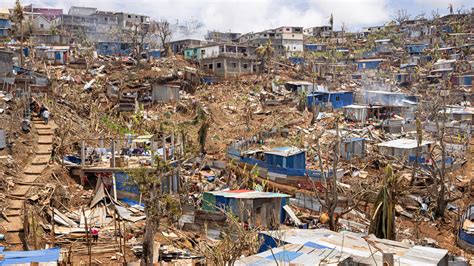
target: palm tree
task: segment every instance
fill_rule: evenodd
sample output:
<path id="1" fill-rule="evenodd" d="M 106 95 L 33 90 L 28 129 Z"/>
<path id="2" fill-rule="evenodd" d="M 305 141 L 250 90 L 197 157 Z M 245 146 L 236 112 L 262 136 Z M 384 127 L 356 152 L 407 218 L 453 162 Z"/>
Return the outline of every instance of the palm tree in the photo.
<path id="1" fill-rule="evenodd" d="M 23 8 L 19 0 L 16 0 L 14 11 L 14 18 L 16 23 L 19 24 L 20 28 L 21 39 L 20 40 L 20 50 L 21 48 L 20 55 L 20 67 L 24 66 L 23 65 L 23 25 L 24 15 Z"/>

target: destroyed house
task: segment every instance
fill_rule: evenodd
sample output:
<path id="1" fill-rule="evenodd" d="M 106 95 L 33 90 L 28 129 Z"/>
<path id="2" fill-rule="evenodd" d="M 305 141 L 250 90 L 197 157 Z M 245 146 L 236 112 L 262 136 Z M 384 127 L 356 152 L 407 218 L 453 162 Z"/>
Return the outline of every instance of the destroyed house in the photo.
<path id="1" fill-rule="evenodd" d="M 474 74 L 467 74 L 465 75 L 453 76 L 451 80 L 451 81 L 454 85 L 461 86 L 472 86 L 473 84 L 473 80 Z"/>
<path id="2" fill-rule="evenodd" d="M 305 47 L 305 51 L 314 52 L 322 51 L 326 51 L 327 45 L 328 44 L 305 44 L 304 49 Z"/>
<path id="3" fill-rule="evenodd" d="M 336 109 L 353 104 L 353 92 L 337 91 L 332 92 L 315 92 L 307 96 L 308 100 L 308 106 L 319 105 L 323 107 L 334 108 Z"/>
<path id="4" fill-rule="evenodd" d="M 472 204 L 468 206 L 466 210 L 462 215 L 460 219 L 460 227 L 458 233 L 458 244 L 464 249 L 470 251 L 474 251 L 474 204 Z"/>
<path id="5" fill-rule="evenodd" d="M 243 257 L 236 261 L 234 265 L 237 266 L 252 266 L 259 265 L 263 266 L 286 265 L 310 266 L 319 265 L 353 265 L 352 260 L 349 254 L 341 252 L 335 252 L 331 249 L 316 249 L 313 247 L 308 247 L 303 245 L 293 244 L 289 244 L 278 247 L 247 257 Z"/>
<path id="6" fill-rule="evenodd" d="M 411 161 L 415 161 L 416 157 L 417 144 L 417 140 L 413 139 L 402 138 L 377 144 L 380 148 L 383 154 L 391 156 L 400 159 L 408 159 L 411 163 Z M 424 162 L 429 158 L 429 154 L 431 147 L 434 142 L 430 141 L 423 141 L 420 146 L 420 150 L 419 155 L 420 156 L 419 161 Z"/>
<path id="7" fill-rule="evenodd" d="M 317 264 L 315 260 L 308 264 L 293 264 L 296 265 L 383 265 L 386 258 L 386 253 L 393 254 L 394 265 L 430 265 L 434 266 L 443 265 L 448 265 L 448 250 L 415 245 L 396 241 L 376 238 L 374 235 L 363 237 L 358 234 L 350 232 L 336 232 L 325 229 L 286 229 L 274 231 L 261 231 L 259 235 L 263 242 L 260 247 L 259 252 L 263 252 L 272 249 L 272 253 L 276 255 L 279 251 L 276 247 L 292 247 L 287 244 L 299 245 L 299 249 L 289 249 L 295 251 L 278 255 L 279 259 L 284 255 L 292 255 L 287 258 L 293 262 L 297 261 L 297 257 L 305 257 L 311 252 L 305 251 L 308 248 L 313 248 L 312 254 L 320 254 L 325 250 L 329 250 L 332 252 L 326 252 L 326 258 L 331 258 L 331 254 L 337 254 L 342 257 L 337 258 L 330 264 Z M 351 264 L 341 264 L 337 263 L 347 260 L 347 254 L 351 260 Z M 262 264 L 258 263 L 253 265 L 276 265 L 275 263 L 271 264 L 263 264 L 266 261 L 262 261 Z M 238 260 L 235 265 L 250 265 L 252 264 L 240 264 Z M 375 249 L 370 245 L 372 245 L 380 248 Z M 244 262 L 248 258 L 243 258 Z"/>
<path id="8" fill-rule="evenodd" d="M 12 75 L 13 67 L 13 52 L 12 52 L 5 50 L 0 50 L 0 77 L 6 77 Z"/>
<path id="9" fill-rule="evenodd" d="M 315 84 L 305 81 L 288 81 L 284 84 L 286 89 L 291 91 L 298 92 L 308 92 L 312 91 Z"/>
<path id="10" fill-rule="evenodd" d="M 128 55 L 132 52 L 133 43 L 123 42 L 98 42 L 96 46 L 97 51 L 98 55 L 111 56 L 123 56 Z"/>
<path id="11" fill-rule="evenodd" d="M 11 22 L 7 15 L 3 16 L 3 14 L 0 14 L 0 38 L 4 37 L 8 37 L 10 35 L 11 27 Z"/>
<path id="12" fill-rule="evenodd" d="M 393 48 L 392 41 L 391 39 L 377 39 L 379 40 L 375 40 L 375 51 L 378 53 L 391 53 Z"/>
<path id="13" fill-rule="evenodd" d="M 241 150 L 241 144 L 238 142 L 230 145 L 227 150 L 227 154 L 229 158 L 238 160 L 240 166 L 256 167 L 261 178 L 267 178 L 275 182 L 285 184 L 298 186 L 309 189 L 314 188 L 314 185 L 320 187 L 322 176 L 322 171 L 306 169 L 306 151 L 293 147 L 286 147 L 276 148 L 269 151 L 257 150 Z M 331 177 L 331 171 L 326 175 Z M 309 176 L 312 180 L 307 180 Z"/>
<path id="14" fill-rule="evenodd" d="M 175 102 L 179 101 L 180 97 L 179 96 L 180 86 L 176 85 L 166 84 L 160 84 L 156 82 L 152 84 L 152 102 L 155 103 L 157 102 L 162 103 Z"/>
<path id="15" fill-rule="evenodd" d="M 171 50 L 174 54 L 183 54 L 186 49 L 191 48 L 199 47 L 207 44 L 207 41 L 192 39 L 184 39 L 182 40 L 178 40 L 169 42 L 168 44 Z"/>
<path id="16" fill-rule="evenodd" d="M 411 55 L 419 55 L 423 53 L 425 49 L 430 45 L 427 44 L 407 44 L 406 47 L 407 53 Z"/>
<path id="17" fill-rule="evenodd" d="M 454 106 L 450 106 L 452 107 L 447 107 L 445 111 L 448 118 L 451 121 L 474 121 L 474 108 L 470 107 Z M 440 111 L 440 113 L 443 113 L 444 111 Z"/>
<path id="18" fill-rule="evenodd" d="M 341 156 L 347 160 L 350 160 L 355 157 L 361 158 L 365 157 L 366 153 L 366 139 L 364 138 L 346 138 L 344 139 L 343 139 L 340 145 L 340 152 Z"/>
<path id="19" fill-rule="evenodd" d="M 385 59 L 364 59 L 357 61 L 357 66 L 359 71 L 366 70 L 373 70 L 378 69 L 380 65 L 384 60 Z"/>
<path id="20" fill-rule="evenodd" d="M 417 103 L 419 99 L 415 96 L 410 96 L 400 92 L 380 91 L 361 91 L 358 95 L 357 99 L 360 99 L 360 104 L 384 106 L 388 107 L 389 106 L 409 106 Z"/>
<path id="21" fill-rule="evenodd" d="M 436 75 L 445 76 L 452 72 L 454 69 L 455 71 L 455 64 L 456 60 L 454 59 L 448 60 L 444 59 L 440 59 L 433 64 L 433 69 L 430 74 L 432 75 Z"/>
<path id="22" fill-rule="evenodd" d="M 68 46 L 37 46 L 39 47 L 35 47 L 36 55 L 36 57 L 40 58 L 44 60 L 48 63 L 54 65 L 59 65 L 66 64 L 68 60 L 70 47 Z"/>
<path id="23" fill-rule="evenodd" d="M 265 160 L 269 165 L 279 167 L 285 168 L 300 169 L 306 169 L 306 158 L 305 151 L 292 147 L 282 147 L 280 148 L 275 148 L 270 151 L 265 152 Z"/>
<path id="24" fill-rule="evenodd" d="M 240 221 L 257 227 L 270 228 L 278 228 L 279 224 L 284 222 L 286 217 L 285 212 L 283 209 L 290 195 L 270 192 L 263 192 L 247 190 L 224 190 L 222 191 L 209 191 L 203 193 L 203 210 L 208 211 L 213 211 L 226 210 L 239 217 Z"/>

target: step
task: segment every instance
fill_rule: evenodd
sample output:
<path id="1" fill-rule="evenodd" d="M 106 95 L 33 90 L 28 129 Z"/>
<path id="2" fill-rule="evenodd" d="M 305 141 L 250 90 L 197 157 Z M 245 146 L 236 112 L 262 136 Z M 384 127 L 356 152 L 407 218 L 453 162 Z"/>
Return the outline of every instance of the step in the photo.
<path id="1" fill-rule="evenodd" d="M 18 180 L 17 178 L 18 182 L 25 183 L 32 183 L 36 181 L 40 176 L 39 174 L 23 174 Z"/>
<path id="2" fill-rule="evenodd" d="M 46 170 L 46 165 L 28 165 L 24 170 L 23 172 L 26 174 L 34 174 L 41 175 L 45 168 Z"/>
<path id="3" fill-rule="evenodd" d="M 50 157 L 49 155 L 39 155 L 34 158 L 33 159 L 31 163 L 33 165 L 45 165 L 49 163 Z"/>
<path id="4" fill-rule="evenodd" d="M 3 227 L 5 228 L 7 232 L 19 232 L 23 231 L 23 221 L 21 217 L 19 216 L 12 216 L 14 217 L 9 217 L 9 222 L 6 222 L 2 223 Z"/>
<path id="5" fill-rule="evenodd" d="M 24 201 L 23 200 L 15 199 L 9 199 L 8 202 L 8 208 L 11 209 L 23 209 L 24 205 Z"/>
<path id="6" fill-rule="evenodd" d="M 38 144 L 52 144 L 53 142 L 53 136 L 51 135 L 47 136 L 41 135 L 43 136 L 39 136 L 38 140 Z"/>
<path id="7" fill-rule="evenodd" d="M 24 197 L 28 192 L 31 187 L 31 186 L 20 185 L 18 183 L 10 194 L 14 196 L 20 197 Z"/>
<path id="8" fill-rule="evenodd" d="M 21 216 L 22 214 L 22 209 L 7 209 L 5 212 L 6 216 L 10 218 L 10 217 Z"/>
<path id="9" fill-rule="evenodd" d="M 40 136 L 51 136 L 53 135 L 53 131 L 50 129 L 37 129 L 37 134 Z"/>
<path id="10" fill-rule="evenodd" d="M 21 234 L 23 234 L 19 232 L 15 232 L 13 233 L 8 233 L 6 236 L 6 240 L 8 244 L 13 245 L 23 245 Z M 8 249 L 11 250 L 11 248 Z"/>
<path id="11" fill-rule="evenodd" d="M 40 143 L 37 147 L 36 154 L 39 155 L 50 155 L 51 153 L 52 148 L 51 145 L 41 144 Z"/>
<path id="12" fill-rule="evenodd" d="M 43 123 L 35 123 L 34 126 L 37 129 L 51 130 L 51 126 L 50 125 L 46 125 Z"/>

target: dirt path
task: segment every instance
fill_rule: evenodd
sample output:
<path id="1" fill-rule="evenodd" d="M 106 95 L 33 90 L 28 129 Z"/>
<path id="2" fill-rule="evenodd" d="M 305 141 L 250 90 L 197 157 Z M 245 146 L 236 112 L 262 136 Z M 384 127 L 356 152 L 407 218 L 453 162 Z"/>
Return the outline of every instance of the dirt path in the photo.
<path id="1" fill-rule="evenodd" d="M 44 125 L 43 121 L 39 118 L 33 118 L 33 124 L 34 130 L 30 134 L 37 134 L 38 138 L 37 144 L 34 149 L 35 153 L 33 158 L 24 168 L 22 173 L 19 173 L 14 181 L 16 183 L 13 189 L 8 196 L 8 208 L 6 212 L 8 219 L 3 225 L 7 232 L 6 235 L 6 241 L 8 245 L 8 250 L 24 250 L 24 226 L 23 215 L 24 206 L 27 194 L 31 187 L 28 183 L 34 183 L 41 175 L 48 165 L 51 154 L 53 139 L 54 122 L 50 121 L 49 125 Z"/>

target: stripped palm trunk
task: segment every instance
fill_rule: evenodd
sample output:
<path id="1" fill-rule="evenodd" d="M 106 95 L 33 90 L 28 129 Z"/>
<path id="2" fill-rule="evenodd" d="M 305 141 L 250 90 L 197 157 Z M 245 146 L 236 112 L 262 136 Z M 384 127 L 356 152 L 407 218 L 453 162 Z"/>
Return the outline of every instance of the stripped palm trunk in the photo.
<path id="1" fill-rule="evenodd" d="M 394 190 L 394 186 L 396 177 L 394 176 L 392 167 L 388 164 L 385 171 L 386 173 L 384 183 L 376 199 L 375 204 L 375 210 L 373 215 L 371 221 L 369 232 L 379 238 L 395 240 L 395 209 Z"/>

